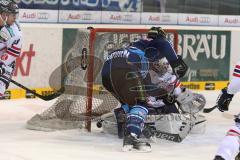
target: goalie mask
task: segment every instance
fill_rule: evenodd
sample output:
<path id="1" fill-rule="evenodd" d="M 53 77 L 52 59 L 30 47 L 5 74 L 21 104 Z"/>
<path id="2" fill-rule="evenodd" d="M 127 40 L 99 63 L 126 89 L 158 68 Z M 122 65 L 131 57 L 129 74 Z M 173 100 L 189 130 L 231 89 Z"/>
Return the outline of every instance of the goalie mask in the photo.
<path id="1" fill-rule="evenodd" d="M 163 58 L 158 61 L 153 62 L 152 64 L 152 68 L 157 72 L 160 74 L 162 74 L 162 75 L 166 73 L 167 72 L 171 72 L 171 67 L 169 63 L 166 58 Z"/>

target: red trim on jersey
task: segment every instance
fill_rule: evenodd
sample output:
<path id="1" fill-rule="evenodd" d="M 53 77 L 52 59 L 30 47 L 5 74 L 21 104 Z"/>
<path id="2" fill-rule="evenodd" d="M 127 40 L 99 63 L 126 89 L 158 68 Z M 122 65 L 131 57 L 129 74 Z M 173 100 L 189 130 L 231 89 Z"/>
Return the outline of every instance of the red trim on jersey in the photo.
<path id="1" fill-rule="evenodd" d="M 227 135 L 233 135 L 231 133 L 234 133 L 238 135 L 239 137 L 240 135 L 240 133 L 232 129 L 231 128 L 228 132 L 228 133 L 231 132 L 230 134 Z"/>
<path id="2" fill-rule="evenodd" d="M 238 136 L 240 135 L 232 134 L 227 134 L 227 136 L 231 136 L 236 137 L 234 136 Z"/>
<path id="3" fill-rule="evenodd" d="M 16 49 L 14 50 L 20 51 L 22 49 L 17 47 L 16 48 L 13 44 L 11 48 Z"/>
<path id="4" fill-rule="evenodd" d="M 233 72 L 233 76 L 238 77 L 240 77 L 240 74 L 234 73 Z"/>
<path id="5" fill-rule="evenodd" d="M 12 56 L 14 57 L 18 57 L 18 55 L 8 50 L 7 49 L 7 53 Z"/>
<path id="6" fill-rule="evenodd" d="M 240 69 L 240 65 L 237 65 L 234 67 Z"/>
<path id="7" fill-rule="evenodd" d="M 2 97 L 4 95 L 0 93 L 0 97 Z"/>
<path id="8" fill-rule="evenodd" d="M 9 50 L 14 53 L 16 54 L 20 54 L 20 51 L 16 50 L 12 48 L 8 48 L 7 50 Z"/>

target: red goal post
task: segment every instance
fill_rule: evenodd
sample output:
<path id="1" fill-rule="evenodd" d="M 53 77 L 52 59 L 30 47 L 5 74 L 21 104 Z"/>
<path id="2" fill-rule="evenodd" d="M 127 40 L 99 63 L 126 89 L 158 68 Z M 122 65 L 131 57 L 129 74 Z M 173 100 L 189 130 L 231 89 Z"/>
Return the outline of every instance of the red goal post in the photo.
<path id="1" fill-rule="evenodd" d="M 114 45 L 119 47 L 113 48 L 115 49 L 120 48 L 117 43 L 121 42 L 122 41 L 116 38 L 126 38 L 125 39 L 125 41 L 133 42 L 130 40 L 133 39 L 135 41 L 140 38 L 146 38 L 147 36 L 148 29 L 133 29 L 113 28 L 95 28 L 89 27 L 90 32 L 89 45 L 89 64 L 88 73 L 87 78 L 88 76 L 88 80 L 87 89 L 88 87 L 87 94 L 87 101 L 86 106 L 87 116 L 91 117 L 92 108 L 93 104 L 92 105 L 93 92 L 93 88 L 94 82 L 93 78 L 94 62 L 94 58 L 92 57 L 96 56 L 96 51 L 95 47 L 99 44 L 96 44 L 98 35 L 109 34 L 107 33 L 117 34 L 115 41 L 110 43 Z M 178 34 L 176 30 L 170 29 L 164 29 L 167 34 L 167 36 L 168 40 L 172 42 L 173 47 L 177 54 L 178 48 Z M 86 129 L 91 132 L 91 121 L 87 120 L 85 124 Z M 136 38 L 134 39 L 134 34 Z"/>

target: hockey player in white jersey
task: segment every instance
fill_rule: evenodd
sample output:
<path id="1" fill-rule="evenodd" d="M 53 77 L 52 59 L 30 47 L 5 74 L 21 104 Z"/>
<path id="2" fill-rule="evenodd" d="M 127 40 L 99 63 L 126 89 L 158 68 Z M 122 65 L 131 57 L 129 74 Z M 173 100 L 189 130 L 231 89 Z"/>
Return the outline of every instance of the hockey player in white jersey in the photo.
<path id="1" fill-rule="evenodd" d="M 231 160 L 235 159 L 235 158 L 239 152 L 240 146 L 240 114 L 239 114 L 235 116 L 235 125 L 230 128 L 221 143 L 218 149 L 215 157 L 214 160 Z M 228 87 L 222 89 L 220 94 L 217 100 L 217 107 L 221 112 L 228 111 L 228 108 L 231 101 L 234 95 L 235 94 L 240 91 L 240 60 L 235 66 L 232 79 L 231 80 L 228 86 Z"/>
<path id="2" fill-rule="evenodd" d="M 19 13 L 19 9 L 16 3 L 12 1 L 8 0 L 0 0 L 0 97 L 2 96 L 9 85 L 9 78 L 10 80 L 14 71 L 14 70 L 17 57 L 19 57 L 21 52 L 22 42 L 22 35 L 21 30 L 18 23 L 16 22 L 18 13 Z"/>

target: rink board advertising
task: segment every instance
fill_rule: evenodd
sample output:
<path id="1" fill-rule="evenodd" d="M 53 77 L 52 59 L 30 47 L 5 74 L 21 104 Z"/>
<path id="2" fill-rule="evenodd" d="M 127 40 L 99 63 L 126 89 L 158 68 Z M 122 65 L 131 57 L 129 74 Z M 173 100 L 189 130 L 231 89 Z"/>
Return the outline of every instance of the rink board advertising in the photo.
<path id="1" fill-rule="evenodd" d="M 236 38 L 232 39 L 230 31 L 215 31 L 193 30 L 176 30 L 179 34 L 178 51 L 190 68 L 183 80 L 183 86 L 188 87 L 186 88 L 197 90 L 218 90 L 226 86 L 229 79 L 230 54 L 232 41 L 236 41 Z M 34 52 L 29 70 L 29 74 L 23 75 L 23 70 L 18 67 L 18 71 L 14 79 L 41 94 L 49 94 L 53 92 L 48 85 L 48 79 L 41 79 L 41 77 L 49 77 L 54 69 L 69 59 L 76 56 L 80 56 L 84 57 L 84 55 L 88 54 L 89 38 L 89 33 L 80 29 L 57 29 L 51 28 L 44 31 L 36 29 L 27 28 L 23 28 L 25 37 L 25 41 L 22 52 L 28 52 L 32 49 Z M 86 86 L 86 69 L 87 65 L 86 60 L 82 59 L 80 67 L 83 67 L 71 76 L 71 80 L 67 82 L 69 85 L 76 84 L 82 86 Z M 5 93 L 4 99 L 17 98 L 36 98 L 31 94 L 14 86 L 13 86 Z M 48 56 L 59 57 L 54 60 L 45 57 L 46 52 Z M 24 64 L 20 66 L 26 66 L 27 62 L 26 59 L 21 61 Z M 47 38 L 43 32 L 51 33 Z M 35 73 L 37 69 L 42 68 L 41 72 Z M 47 65 L 41 65 L 43 60 Z M 51 49 L 54 44 L 55 50 Z M 103 88 L 100 86 L 94 86 L 98 88 Z M 97 39 L 95 43 L 100 43 Z M 100 47 L 102 45 L 96 44 Z M 33 37 L 39 37 L 37 39 Z"/>
<path id="2" fill-rule="evenodd" d="M 227 31 L 212 31 L 190 30 L 178 30 L 179 36 L 179 43 L 178 52 L 183 58 L 189 67 L 189 70 L 182 81 L 227 81 L 229 77 L 230 53 L 231 36 L 231 32 Z"/>
<path id="3" fill-rule="evenodd" d="M 240 19 L 239 14 L 233 14 L 229 15 L 230 9 L 227 13 L 217 12 L 222 14 L 216 15 L 211 14 L 207 13 L 204 13 L 206 5 L 202 10 L 202 14 L 190 14 L 195 12 L 185 13 L 186 9 L 181 11 L 182 6 L 178 8 L 179 4 L 185 5 L 184 9 L 192 6 L 187 6 L 184 1 L 179 3 L 172 8 L 167 8 L 170 7 L 172 2 L 155 0 L 155 2 L 151 1 L 143 0 L 76 0 L 72 1 L 66 0 L 58 1 L 60 0 L 16 0 L 20 8 L 19 18 L 21 22 L 42 23 L 108 23 L 131 24 L 160 24 L 158 25 L 167 24 L 192 25 L 207 26 L 240 26 Z M 219 8 L 212 8 L 214 13 Z M 167 4 L 161 6 L 161 2 Z M 173 12 L 171 11 L 176 10 Z"/>

